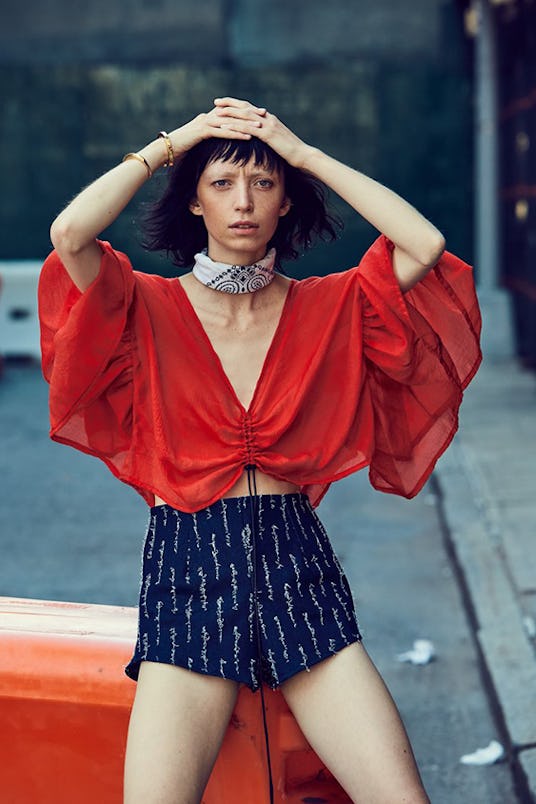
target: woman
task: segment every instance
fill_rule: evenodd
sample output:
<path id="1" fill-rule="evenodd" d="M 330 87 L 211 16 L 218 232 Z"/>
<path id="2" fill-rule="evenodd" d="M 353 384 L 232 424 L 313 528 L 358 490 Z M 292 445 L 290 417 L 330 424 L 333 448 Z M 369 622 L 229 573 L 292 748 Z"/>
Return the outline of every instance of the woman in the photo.
<path id="1" fill-rule="evenodd" d="M 371 481 L 380 490 L 411 496 L 419 491 L 455 432 L 462 391 L 479 366 L 479 316 L 469 266 L 445 252 L 442 234 L 399 196 L 302 141 L 267 110 L 233 98 L 216 99 L 212 110 L 143 147 L 81 192 L 51 225 L 54 250 L 44 267 L 39 288 L 44 374 L 50 383 L 51 437 L 102 458 L 119 478 L 136 488 L 151 507 L 140 596 L 138 642 L 127 673 L 139 681 L 129 729 L 125 774 L 125 802 L 200 802 L 235 702 L 239 684 L 279 686 L 307 739 L 354 802 L 428 802 L 403 725 L 391 697 L 362 645 L 348 585 L 313 509 L 331 482 L 369 464 Z M 325 211 L 318 181 L 326 184 L 382 233 L 355 270 L 296 282 L 273 269 L 316 236 L 334 236 L 334 222 Z M 148 223 L 147 246 L 167 250 L 177 265 L 195 264 L 192 272 L 172 280 L 133 271 L 128 259 L 97 239 L 158 167 L 173 164 L 169 188 L 153 210 Z"/>

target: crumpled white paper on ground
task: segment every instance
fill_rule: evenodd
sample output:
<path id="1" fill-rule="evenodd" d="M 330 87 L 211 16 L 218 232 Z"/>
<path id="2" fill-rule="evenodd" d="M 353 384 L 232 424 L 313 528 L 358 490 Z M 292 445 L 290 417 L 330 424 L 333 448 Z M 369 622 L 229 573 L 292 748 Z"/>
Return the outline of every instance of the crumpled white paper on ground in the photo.
<path id="1" fill-rule="evenodd" d="M 492 740 L 487 747 L 478 749 L 473 753 L 464 755 L 460 758 L 460 762 L 467 765 L 491 765 L 503 758 L 505 752 L 502 744 L 495 740 Z"/>
<path id="2" fill-rule="evenodd" d="M 410 662 L 415 665 L 426 665 L 436 657 L 435 648 L 433 642 L 427 639 L 418 639 L 413 642 L 413 649 L 397 655 L 397 660 L 401 662 Z"/>

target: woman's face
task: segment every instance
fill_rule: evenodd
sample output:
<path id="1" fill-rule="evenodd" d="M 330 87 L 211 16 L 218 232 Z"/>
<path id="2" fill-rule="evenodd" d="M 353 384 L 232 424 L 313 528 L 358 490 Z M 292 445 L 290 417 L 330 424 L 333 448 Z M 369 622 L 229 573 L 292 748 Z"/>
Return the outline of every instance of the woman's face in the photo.
<path id="1" fill-rule="evenodd" d="M 276 230 L 280 217 L 287 213 L 291 205 L 285 194 L 284 180 L 280 173 L 255 164 L 253 157 L 246 165 L 238 165 L 228 161 L 216 160 L 208 164 L 199 178 L 195 197 L 190 204 L 190 210 L 193 214 L 202 216 L 208 233 L 208 254 L 213 260 L 230 264 L 251 264 L 265 255 L 268 243 Z"/>

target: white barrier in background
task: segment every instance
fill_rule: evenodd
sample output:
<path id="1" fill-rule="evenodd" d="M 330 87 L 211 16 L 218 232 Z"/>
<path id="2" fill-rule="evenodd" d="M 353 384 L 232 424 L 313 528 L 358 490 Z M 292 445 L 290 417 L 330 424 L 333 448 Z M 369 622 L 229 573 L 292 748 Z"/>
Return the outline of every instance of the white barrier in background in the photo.
<path id="1" fill-rule="evenodd" d="M 37 303 L 37 288 L 39 275 L 43 261 L 35 260 L 19 260 L 15 261 L 0 261 L 0 354 L 4 357 L 30 357 L 40 360 L 41 356 L 40 345 L 40 336 Z"/>

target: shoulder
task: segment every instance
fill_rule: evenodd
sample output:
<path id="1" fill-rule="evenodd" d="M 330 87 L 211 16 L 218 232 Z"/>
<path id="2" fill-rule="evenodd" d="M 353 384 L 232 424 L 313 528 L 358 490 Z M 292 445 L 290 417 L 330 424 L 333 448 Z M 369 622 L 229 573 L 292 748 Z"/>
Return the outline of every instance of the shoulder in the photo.
<path id="1" fill-rule="evenodd" d="M 107 260 L 113 262 L 118 263 L 124 271 L 131 272 L 137 287 L 143 290 L 165 290 L 170 288 L 174 283 L 178 281 L 178 277 L 165 277 L 157 273 L 151 273 L 134 266 L 129 256 L 125 253 L 115 248 L 107 241 L 98 241 L 103 253 L 103 261 Z"/>
<path id="2" fill-rule="evenodd" d="M 161 291 L 168 291 L 174 283 L 178 282 L 178 277 L 163 277 L 162 275 L 145 272 L 134 268 L 133 273 L 136 284 L 143 290 L 147 290 L 156 292 Z"/>
<path id="3" fill-rule="evenodd" d="M 356 266 L 342 271 L 327 274 L 323 276 L 312 276 L 299 280 L 295 280 L 296 293 L 304 298 L 313 298 L 327 296 L 334 294 L 351 293 L 357 287 L 358 281 L 358 270 Z"/>
<path id="4" fill-rule="evenodd" d="M 346 289 L 358 288 L 363 277 L 379 272 L 392 272 L 392 253 L 395 245 L 385 236 L 381 233 L 357 260 L 354 264 L 343 270 L 336 272 L 331 272 L 322 276 L 312 276 L 302 280 L 296 280 L 301 292 L 305 294 L 313 294 Z"/>
<path id="5" fill-rule="evenodd" d="M 133 275 L 135 284 L 136 310 L 144 308 L 152 320 L 162 320 L 168 318 L 176 319 L 178 310 L 181 318 L 187 310 L 187 305 L 184 298 L 185 294 L 181 292 L 179 277 L 164 277 L 158 274 L 147 273 L 142 271 L 134 270 Z"/>

